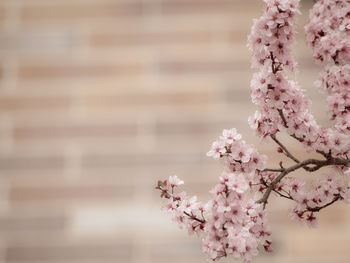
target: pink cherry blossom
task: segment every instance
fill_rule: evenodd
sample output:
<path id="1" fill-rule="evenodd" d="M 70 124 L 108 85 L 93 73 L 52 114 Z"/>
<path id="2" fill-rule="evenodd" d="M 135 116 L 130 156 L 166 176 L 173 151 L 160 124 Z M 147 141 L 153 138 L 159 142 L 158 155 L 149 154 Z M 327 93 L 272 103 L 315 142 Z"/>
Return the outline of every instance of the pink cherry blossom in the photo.
<path id="1" fill-rule="evenodd" d="M 213 142 L 211 150 L 207 153 L 207 156 L 212 157 L 215 159 L 219 159 L 225 152 L 226 154 L 227 149 L 225 147 L 225 142 L 223 141 L 217 141 Z"/>
<path id="2" fill-rule="evenodd" d="M 224 129 L 223 131 L 223 135 L 219 138 L 229 144 L 231 144 L 235 141 L 239 140 L 243 137 L 237 132 L 238 131 L 234 128 L 229 130 Z"/>
<path id="3" fill-rule="evenodd" d="M 173 187 L 178 186 L 183 184 L 185 183 L 181 180 L 175 175 L 176 176 L 170 176 L 168 181 L 172 188 Z"/>
<path id="4" fill-rule="evenodd" d="M 257 107 L 256 113 L 247 120 L 262 142 L 276 143 L 278 154 L 290 160 L 291 165 L 282 158 L 273 168 L 267 167 L 267 156 L 259 152 L 256 147 L 245 142 L 235 128 L 223 130 L 222 134 L 213 144 L 206 155 L 220 161 L 225 166 L 218 182 L 210 191 L 210 200 L 204 204 L 198 201 L 196 196 L 189 196 L 184 192 L 177 192 L 178 187 L 184 183 L 176 176 L 170 176 L 168 180 L 159 180 L 156 189 L 160 190 L 160 196 L 168 200 L 163 209 L 169 212 L 176 223 L 190 234 L 197 234 L 202 239 L 202 251 L 214 260 L 230 256 L 250 263 L 262 249 L 272 253 L 271 231 L 268 222 L 265 208 L 273 196 L 284 198 L 291 203 L 290 217 L 300 223 L 312 227 L 317 227 L 320 211 L 339 201 L 350 203 L 350 65 L 350 2 L 346 0 L 318 0 L 310 12 L 310 21 L 306 27 L 307 43 L 313 50 L 315 60 L 324 66 L 315 85 L 327 94 L 327 108 L 334 127 L 325 128 L 318 124 L 311 111 L 311 102 L 305 95 L 295 78 L 295 62 L 291 52 L 294 39 L 294 30 L 296 15 L 300 13 L 298 8 L 299 0 L 264 0 L 265 8 L 262 16 L 254 21 L 251 33 L 248 38 L 248 46 L 253 53 L 252 66 L 259 71 L 254 74 L 250 84 L 252 101 Z M 284 133 L 303 146 L 306 152 L 312 152 L 319 157 L 302 160 L 280 141 L 280 133 Z M 329 167 L 332 172 L 310 176 L 310 180 L 304 180 L 299 172 L 301 168 L 310 173 L 317 171 L 324 167 Z"/>
<path id="5" fill-rule="evenodd" d="M 312 47 L 314 51 L 314 58 L 318 61 L 322 63 L 334 62 L 343 65 L 349 63 L 350 55 L 349 48 L 350 50 L 350 31 L 348 30 L 349 22 L 347 15 L 350 10 L 350 3 L 345 0 L 340 0 L 336 1 L 332 0 L 320 0 L 315 4 L 310 13 L 310 22 L 306 25 L 307 41 L 310 47 Z"/>
<path id="6" fill-rule="evenodd" d="M 242 162 L 243 163 L 248 163 L 254 150 L 250 147 L 245 147 L 247 146 L 241 143 L 235 143 L 234 145 L 233 143 L 230 149 L 231 151 L 230 155 L 234 160 L 238 160 Z"/>
<path id="7" fill-rule="evenodd" d="M 229 190 L 231 190 L 238 193 L 244 193 L 249 187 L 249 186 L 245 177 L 243 174 L 236 174 L 230 173 L 228 182 L 226 184 Z"/>

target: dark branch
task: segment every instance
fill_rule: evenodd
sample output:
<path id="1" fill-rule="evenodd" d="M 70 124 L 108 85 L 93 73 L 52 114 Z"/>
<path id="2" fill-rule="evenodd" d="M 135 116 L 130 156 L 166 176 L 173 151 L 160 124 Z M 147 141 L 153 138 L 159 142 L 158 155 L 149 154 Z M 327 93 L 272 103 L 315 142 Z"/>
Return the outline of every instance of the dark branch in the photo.
<path id="1" fill-rule="evenodd" d="M 270 136 L 282 149 L 285 155 L 297 163 L 301 162 L 300 161 L 290 153 L 286 147 L 277 139 L 275 134 L 271 134 Z"/>
<path id="2" fill-rule="evenodd" d="M 267 171 L 272 172 L 281 172 L 284 170 L 282 168 L 278 169 L 270 168 L 265 168 L 265 169 L 261 171 L 263 172 Z"/>
<path id="3" fill-rule="evenodd" d="M 283 123 L 284 127 L 287 128 L 288 128 L 287 122 L 284 115 L 282 110 L 280 108 L 278 111 Z"/>

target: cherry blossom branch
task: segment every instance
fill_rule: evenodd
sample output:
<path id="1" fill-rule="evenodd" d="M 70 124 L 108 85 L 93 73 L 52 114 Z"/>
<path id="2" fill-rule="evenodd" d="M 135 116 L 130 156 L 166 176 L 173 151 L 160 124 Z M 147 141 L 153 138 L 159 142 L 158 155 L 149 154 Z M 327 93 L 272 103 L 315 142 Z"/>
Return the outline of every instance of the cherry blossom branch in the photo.
<path id="1" fill-rule="evenodd" d="M 272 191 L 279 195 L 281 197 L 292 200 L 294 199 L 287 193 L 289 195 L 286 195 L 275 189 L 272 189 Z M 262 184 L 267 187 L 269 187 L 268 183 L 267 182 L 263 180 Z"/>
<path id="2" fill-rule="evenodd" d="M 327 207 L 342 199 L 340 194 L 335 194 L 333 200 L 329 202 L 324 205 L 320 206 L 312 207 L 308 206 L 306 207 L 306 211 L 313 212 L 318 212 Z M 286 194 L 284 194 L 279 191 L 275 189 L 272 189 L 273 193 L 274 192 L 281 197 L 287 199 L 294 201 L 295 201 L 293 197 L 287 192 L 285 190 Z M 267 187 L 269 187 L 269 186 L 266 181 L 263 181 L 262 184 Z"/>
<path id="3" fill-rule="evenodd" d="M 276 184 L 280 182 L 286 175 L 306 165 L 313 163 L 313 161 L 315 161 L 317 160 L 309 159 L 302 162 L 295 164 L 295 165 L 283 170 L 269 185 L 266 190 L 262 198 L 257 201 L 257 203 L 262 203 L 265 209 L 266 204 L 268 203 L 268 199 L 271 192 L 275 188 Z"/>
<path id="4" fill-rule="evenodd" d="M 347 166 L 350 164 L 350 160 L 334 158 L 331 158 L 326 160 L 308 159 L 298 163 L 286 169 L 282 170 L 282 172 L 270 183 L 265 192 L 262 198 L 257 201 L 257 203 L 262 203 L 265 209 L 266 204 L 268 203 L 268 199 L 272 190 L 275 188 L 276 184 L 280 182 L 286 175 L 300 168 L 302 168 L 306 166 L 312 164 L 316 166 L 312 169 L 315 171 L 321 168 L 322 167 L 330 165 L 342 165 Z"/>
<path id="5" fill-rule="evenodd" d="M 341 195 L 339 194 L 335 194 L 333 199 L 329 202 L 324 205 L 320 206 L 312 207 L 308 206 L 306 207 L 306 211 L 314 212 L 318 212 L 323 209 L 342 199 Z M 287 194 L 284 194 L 277 190 L 276 189 L 272 189 L 273 193 L 274 192 L 281 197 L 294 201 L 296 200 L 286 191 L 282 189 Z M 265 181 L 263 181 L 262 184 L 267 187 L 269 187 L 268 183 Z"/>
<path id="6" fill-rule="evenodd" d="M 169 180 L 159 180 L 156 187 L 154 188 L 161 191 L 161 193 L 160 197 L 163 198 L 168 199 L 170 202 L 170 207 L 169 205 L 170 210 L 179 209 L 181 205 L 186 199 L 182 196 L 175 193 L 174 192 L 174 188 L 184 183 L 176 176 L 171 176 L 170 175 Z M 181 212 L 189 219 L 201 223 L 198 225 L 194 226 L 195 228 L 199 226 L 202 228 L 204 228 L 203 224 L 207 223 L 206 222 L 203 212 L 204 209 L 199 209 L 202 219 L 198 218 L 193 212 L 193 210 L 192 209 L 190 213 L 184 210 Z M 187 208 L 192 208 L 190 207 L 194 205 L 194 201 L 189 200 L 187 204 L 186 205 Z"/>
<path id="7" fill-rule="evenodd" d="M 294 161 L 294 162 L 299 163 L 301 162 L 294 156 L 290 153 L 286 146 L 283 145 L 277 138 L 275 134 L 271 134 L 270 137 L 282 148 L 283 152 L 286 156 Z M 321 168 L 319 165 L 317 165 L 313 167 L 305 166 L 302 167 L 303 169 L 309 172 L 313 172 Z M 277 169 L 274 171 L 282 171 L 281 169 Z M 327 160 L 329 158 L 328 154 L 327 156 Z M 324 152 L 318 152 L 322 154 Z M 271 168 L 270 171 L 272 171 Z"/>
<path id="8" fill-rule="evenodd" d="M 307 206 L 305 211 L 314 212 L 318 212 L 327 207 L 333 204 L 339 200 L 341 200 L 341 195 L 339 194 L 335 194 L 333 200 L 329 202 L 324 205 L 320 206 L 313 207 Z M 275 189 L 271 190 L 280 196 L 280 197 L 294 201 L 295 201 L 293 197 L 290 194 L 286 195 Z M 264 181 L 264 185 L 268 187 L 267 183 L 265 182 Z"/>
<path id="9" fill-rule="evenodd" d="M 173 188 L 184 183 L 175 176 L 170 176 L 168 180 L 158 182 L 157 189 L 161 190 L 161 197 L 168 199 L 165 209 L 172 214 L 173 220 L 188 230 L 189 234 L 196 234 L 202 236 L 203 252 L 207 253 L 213 261 L 231 255 L 236 259 L 241 258 L 246 262 L 251 262 L 252 258 L 257 255 L 261 247 L 271 253 L 272 248 L 265 207 L 272 192 L 281 197 L 295 202 L 291 217 L 306 223 L 312 227 L 316 225 L 318 212 L 340 200 L 350 201 L 350 161 L 348 157 L 350 153 L 350 141 L 346 133 L 350 131 L 350 40 L 350 23 L 347 17 L 350 11 L 350 0 L 318 0 L 310 13 L 311 21 L 306 28 L 308 44 L 314 49 L 314 59 L 328 63 L 318 85 L 328 93 L 327 105 L 332 119 L 336 121 L 335 129 L 320 127 L 311 112 L 311 104 L 304 94 L 298 83 L 294 80 L 296 64 L 291 52 L 294 36 L 294 26 L 300 0 L 264 0 L 266 6 L 262 17 L 254 21 L 248 45 L 253 52 L 252 67 L 258 69 L 251 82 L 252 102 L 259 108 L 248 122 L 262 141 L 269 137 L 278 145 L 278 151 L 294 162 L 291 166 L 285 168 L 281 160 L 277 168 L 266 168 L 267 156 L 262 154 L 252 145 L 246 143 L 236 129 L 224 130 L 218 140 L 214 141 L 207 155 L 224 162 L 225 168 L 214 188 L 210 190 L 211 198 L 205 205 L 197 201 L 196 195 L 191 197 L 184 192 L 176 193 Z M 301 143 L 307 152 L 313 151 L 323 156 L 316 159 L 302 160 L 283 144 L 283 140 L 279 141 L 277 133 L 282 131 Z M 288 175 L 301 168 L 309 172 L 314 172 L 326 166 L 332 166 L 337 173 L 325 174 L 313 181 L 311 188 L 305 180 Z M 259 200 L 251 194 L 255 189 L 259 192 Z M 331 23 L 323 23 L 331 17 Z"/>

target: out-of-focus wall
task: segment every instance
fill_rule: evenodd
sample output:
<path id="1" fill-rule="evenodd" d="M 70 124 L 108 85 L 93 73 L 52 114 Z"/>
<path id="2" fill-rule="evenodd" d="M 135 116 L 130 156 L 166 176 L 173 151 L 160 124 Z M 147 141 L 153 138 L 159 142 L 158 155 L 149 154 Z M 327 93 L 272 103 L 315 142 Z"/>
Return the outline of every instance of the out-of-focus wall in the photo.
<path id="1" fill-rule="evenodd" d="M 221 171 L 221 164 L 204 156 L 212 142 L 224 128 L 236 127 L 250 143 L 259 143 L 247 125 L 247 118 L 256 110 L 250 101 L 249 83 L 253 72 L 250 68 L 250 54 L 246 47 L 246 40 L 254 17 L 260 16 L 263 2 L 258 0 L 14 0 L 0 0 L 0 263 L 7 263 L 79 263 L 151 263 L 206 262 L 206 256 L 201 254 L 199 242 L 178 229 L 160 209 L 162 202 L 154 188 L 157 179 L 176 174 L 186 181 L 185 189 L 206 200 L 208 190 L 215 184 Z M 275 254 L 261 256 L 256 262 L 301 262 L 306 263 L 349 262 L 350 225 L 348 207 L 337 205 L 322 213 L 319 230 L 309 230 L 290 221 L 288 214 L 288 201 L 275 200 L 268 203 L 275 245 Z M 302 28 L 312 1 L 304 1 L 297 46 L 294 50 L 300 66 L 297 77 L 309 96 L 314 98 L 313 109 L 319 121 L 326 123 L 325 99 L 312 85 L 318 71 L 304 42 Z M 261 144 L 258 148 L 271 156 L 270 165 L 276 165 L 275 146 Z M 300 156 L 306 155 L 292 143 L 292 149 Z"/>

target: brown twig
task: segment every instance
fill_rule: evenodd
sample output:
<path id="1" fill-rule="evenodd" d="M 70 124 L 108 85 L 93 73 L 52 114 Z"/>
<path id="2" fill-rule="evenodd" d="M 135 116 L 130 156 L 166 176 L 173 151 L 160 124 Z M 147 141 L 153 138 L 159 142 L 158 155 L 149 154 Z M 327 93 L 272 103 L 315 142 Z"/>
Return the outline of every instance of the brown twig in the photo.
<path id="1" fill-rule="evenodd" d="M 288 196 L 284 194 L 283 194 L 277 190 L 275 189 L 272 190 L 272 191 L 279 195 L 281 197 L 292 200 L 293 200 L 293 199 L 287 192 Z M 262 184 L 267 187 L 269 186 L 266 181 L 265 182 L 263 179 Z"/>
<path id="2" fill-rule="evenodd" d="M 184 211 L 184 214 L 189 217 L 189 218 L 198 222 L 202 224 L 204 224 L 207 222 L 203 219 L 200 219 L 195 216 L 192 214 L 192 215 Z"/>
<path id="3" fill-rule="evenodd" d="M 307 210 L 313 212 L 318 212 L 323 209 L 331 205 L 342 198 L 341 197 L 339 194 L 336 194 L 331 202 L 328 203 L 322 206 L 312 207 L 307 207 Z"/>
<path id="4" fill-rule="evenodd" d="M 291 159 L 297 163 L 301 162 L 300 161 L 290 153 L 286 147 L 278 140 L 275 134 L 271 134 L 270 136 L 282 149 L 284 153 L 287 157 Z"/>
<path id="5" fill-rule="evenodd" d="M 278 111 L 283 123 L 283 126 L 286 128 L 288 128 L 287 122 L 283 113 L 282 109 L 278 109 Z"/>
<path id="6" fill-rule="evenodd" d="M 275 169 L 276 168 L 266 168 L 263 170 L 261 171 L 263 172 L 267 171 L 272 172 L 281 172 L 284 170 L 281 168 L 277 169 L 279 168 Z"/>
<path id="7" fill-rule="evenodd" d="M 299 163 L 301 162 L 295 157 L 295 156 L 291 154 L 287 148 L 278 140 L 275 134 L 269 136 L 282 148 L 283 152 L 286 156 L 294 161 L 294 162 Z M 321 168 L 323 166 L 317 165 L 316 165 L 312 167 L 308 166 L 301 167 L 305 170 L 309 172 L 313 172 Z M 330 159 L 329 158 L 328 154 L 326 159 Z"/>

